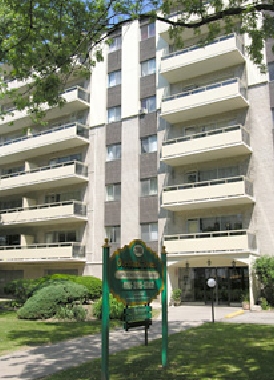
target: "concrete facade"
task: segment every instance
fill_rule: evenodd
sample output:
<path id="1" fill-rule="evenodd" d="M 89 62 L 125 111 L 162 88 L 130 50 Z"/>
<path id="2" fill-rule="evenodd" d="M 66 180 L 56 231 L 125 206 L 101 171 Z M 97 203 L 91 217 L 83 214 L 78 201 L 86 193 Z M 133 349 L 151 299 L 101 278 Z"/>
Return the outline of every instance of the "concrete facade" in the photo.
<path id="1" fill-rule="evenodd" d="M 97 64 L 89 81 L 71 79 L 65 94 L 68 103 L 60 110 L 49 110 L 47 114 L 48 126 L 35 125 L 22 113 L 16 113 L 13 125 L 8 129 L 8 118 L 0 122 L 0 281 L 0 293 L 6 282 L 19 277 L 31 278 L 57 272 L 101 276 L 102 266 L 102 247 L 105 237 L 110 239 L 111 252 L 137 238 L 142 238 L 153 249 L 159 252 L 164 244 L 168 253 L 168 275 L 170 297 L 173 288 L 182 288 L 182 302 L 206 304 L 208 300 L 207 277 L 214 276 L 218 279 L 216 298 L 219 303 L 234 305 L 240 303 L 241 292 L 249 292 L 253 304 L 257 302 L 258 293 L 252 279 L 252 261 L 261 254 L 272 254 L 274 247 L 273 187 L 274 183 L 272 92 L 273 83 L 245 55 L 246 36 L 217 36 L 215 43 L 203 47 L 175 52 L 165 25 L 158 22 L 153 30 L 148 23 L 135 21 L 125 25 L 113 37 L 114 44 L 103 49 L 104 61 Z M 187 32 L 184 38 L 186 47 L 195 47 L 198 38 Z M 266 45 L 266 59 L 270 65 L 273 61 L 272 50 Z M 2 107 L 8 106 L 3 99 Z"/>

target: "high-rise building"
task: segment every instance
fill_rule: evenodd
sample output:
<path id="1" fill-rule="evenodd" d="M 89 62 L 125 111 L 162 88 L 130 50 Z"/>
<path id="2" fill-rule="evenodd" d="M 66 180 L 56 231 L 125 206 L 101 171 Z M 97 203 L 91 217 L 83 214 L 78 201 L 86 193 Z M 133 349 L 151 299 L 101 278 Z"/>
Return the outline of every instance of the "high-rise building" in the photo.
<path id="1" fill-rule="evenodd" d="M 167 252 L 169 289 L 182 288 L 182 302 L 204 304 L 211 301 L 207 278 L 214 277 L 218 281 L 215 292 L 218 304 L 239 305 L 243 292 L 250 292 L 251 303 L 256 303 L 259 295 L 252 264 L 258 255 L 272 254 L 274 246 L 273 230 L 274 224 L 273 201 L 274 171 L 272 109 L 274 105 L 272 91 L 274 60 L 270 47 L 266 45 L 266 55 L 270 72 L 264 75 L 249 59 L 245 51 L 248 37 L 235 34 L 217 36 L 213 42 L 201 48 L 191 31 L 184 32 L 185 47 L 176 51 L 169 36 L 167 24 L 136 21 L 123 26 L 112 38 L 112 43 L 103 50 L 104 61 L 96 64 L 89 81 L 75 78 L 68 82 L 64 95 L 67 101 L 65 107 L 48 109 L 46 116 L 47 126 L 35 125 L 25 112 L 14 110 L 12 116 L 6 116 L 0 123 L 0 291 L 10 279 L 36 277 L 54 273 L 68 273 L 101 276 L 102 252 L 105 237 L 109 238 L 111 252 L 137 238 L 144 240 L 152 249 L 159 252 L 164 244 Z M 8 85 L 24 88 L 25 83 L 11 80 Z M 6 110 L 12 107 L 7 100 L 2 100 L 2 108 Z"/>

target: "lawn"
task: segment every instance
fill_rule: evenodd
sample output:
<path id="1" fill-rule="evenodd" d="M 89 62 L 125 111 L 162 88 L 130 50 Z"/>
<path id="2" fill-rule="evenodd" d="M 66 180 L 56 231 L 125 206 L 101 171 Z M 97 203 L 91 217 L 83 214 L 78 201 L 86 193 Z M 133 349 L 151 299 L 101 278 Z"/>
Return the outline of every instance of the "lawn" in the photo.
<path id="1" fill-rule="evenodd" d="M 101 332 L 101 321 L 94 320 L 86 322 L 53 322 L 35 321 L 21 320 L 16 318 L 16 312 L 10 311 L 0 310 L 0 356 L 11 351 L 22 348 L 28 348 L 31 346 L 54 343 L 65 340 L 87 335 Z M 110 326 L 112 328 L 122 325 L 120 321 L 111 321 Z"/>
<path id="2" fill-rule="evenodd" d="M 169 364 L 166 370 L 161 368 L 161 340 L 154 340 L 148 347 L 144 346 L 135 347 L 110 356 L 109 374 L 110 380 L 122 380 L 127 379 L 150 380 L 154 379 L 159 380 L 210 380 L 214 379 L 223 380 L 273 380 L 274 334 L 273 326 L 249 324 L 208 323 L 201 326 L 187 330 L 169 337 L 169 351 L 168 356 Z M 44 378 L 44 380 L 101 380 L 101 359 L 97 359 Z"/>

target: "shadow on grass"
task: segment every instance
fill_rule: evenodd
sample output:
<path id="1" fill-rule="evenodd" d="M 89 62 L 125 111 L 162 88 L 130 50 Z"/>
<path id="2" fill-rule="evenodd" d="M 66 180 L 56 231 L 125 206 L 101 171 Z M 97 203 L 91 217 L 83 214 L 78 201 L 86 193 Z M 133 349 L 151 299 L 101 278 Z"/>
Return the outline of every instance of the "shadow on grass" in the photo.
<path id="1" fill-rule="evenodd" d="M 86 336 L 86 335 L 100 333 L 101 331 L 101 320 L 95 320 L 84 322 L 43 322 L 18 320 L 16 329 L 8 331 L 8 339 L 18 341 L 20 341 L 22 346 L 31 346 L 29 347 L 45 344 L 50 344 L 69 339 Z M 112 329 L 118 326 L 122 323 L 118 321 L 111 321 L 110 326 Z M 18 328 L 18 323 L 22 323 L 22 329 Z"/>
<path id="2" fill-rule="evenodd" d="M 273 380 L 274 331 L 273 326 L 244 324 L 214 323 L 208 323 L 201 326 L 173 335 L 169 337 L 168 368 L 161 369 L 161 340 L 156 340 L 150 343 L 148 347 L 142 346 L 132 348 L 110 356 L 109 372 L 111 380 L 137 379 L 142 380 L 173 380 L 177 379 L 186 380 L 207 380 L 211 379 L 226 380 Z M 45 378 L 45 380 L 101 380 L 101 363 L 98 359 Z"/>

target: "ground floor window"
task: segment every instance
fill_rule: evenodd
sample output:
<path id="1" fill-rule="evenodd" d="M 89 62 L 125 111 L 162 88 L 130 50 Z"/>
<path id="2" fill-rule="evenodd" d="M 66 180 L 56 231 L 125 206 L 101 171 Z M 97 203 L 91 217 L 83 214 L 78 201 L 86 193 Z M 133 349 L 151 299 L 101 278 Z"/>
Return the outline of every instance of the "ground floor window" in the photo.
<path id="1" fill-rule="evenodd" d="M 178 268 L 178 284 L 182 292 L 182 302 L 200 302 L 211 303 L 211 290 L 206 283 L 209 278 L 214 278 L 217 283 L 216 287 L 214 290 L 214 301 L 220 305 L 227 305 L 235 303 L 240 303 L 242 295 L 248 291 L 249 287 L 249 280 L 248 267 L 203 267 L 199 268 Z"/>
<path id="2" fill-rule="evenodd" d="M 4 296 L 4 288 L 7 283 L 14 280 L 24 278 L 24 270 L 0 270 L 0 295 Z"/>

